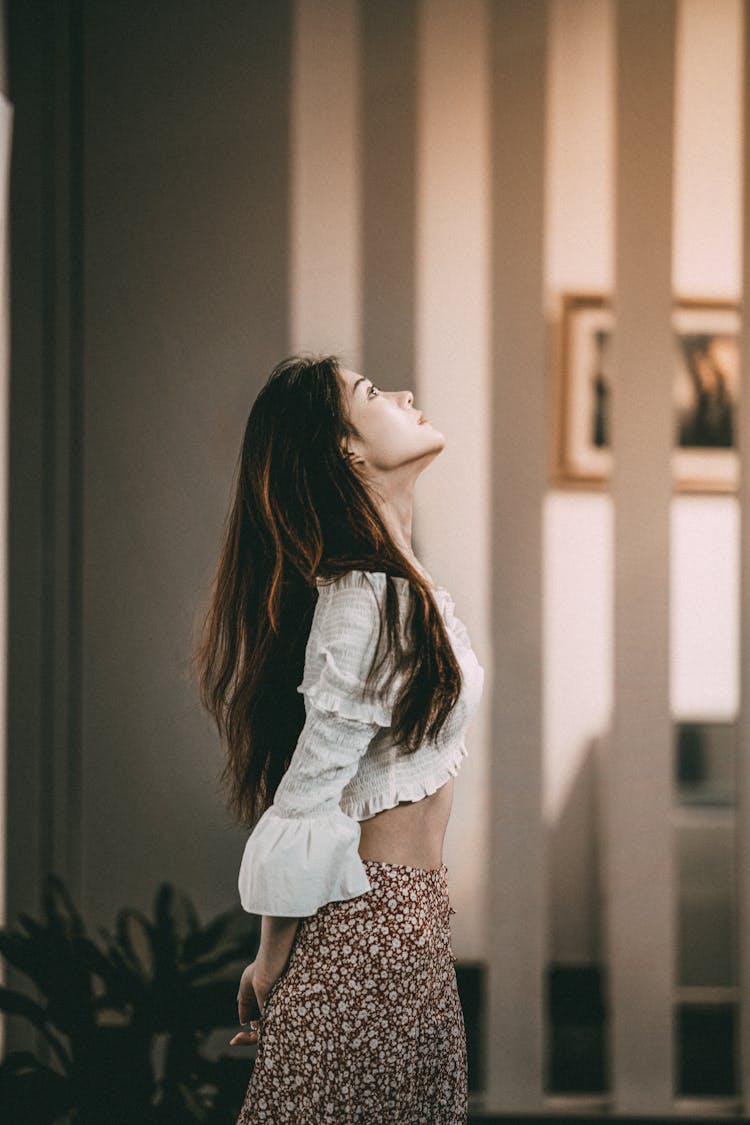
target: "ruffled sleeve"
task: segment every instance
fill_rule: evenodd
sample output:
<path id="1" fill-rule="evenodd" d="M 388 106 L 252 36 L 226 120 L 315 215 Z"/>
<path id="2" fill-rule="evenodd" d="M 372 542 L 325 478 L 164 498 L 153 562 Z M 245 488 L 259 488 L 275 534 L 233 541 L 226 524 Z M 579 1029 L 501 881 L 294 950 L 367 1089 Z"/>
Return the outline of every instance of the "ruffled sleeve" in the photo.
<path id="1" fill-rule="evenodd" d="M 246 842 L 237 883 L 243 909 L 254 914 L 292 917 L 309 916 L 327 902 L 353 898 L 371 889 L 359 852 L 360 823 L 344 814 L 339 804 L 343 789 L 358 770 L 359 760 L 380 728 L 389 725 L 393 702 L 377 691 L 366 700 L 363 689 L 377 643 L 385 576 L 356 570 L 320 588 L 307 647 L 303 679 L 297 690 L 305 695 L 306 719 L 287 771 L 278 787 L 273 804 L 264 812 Z"/>
<path id="2" fill-rule="evenodd" d="M 302 682 L 297 689 L 319 708 L 336 712 L 347 718 L 376 723 L 381 727 L 391 726 L 394 700 L 399 687 L 396 683 L 387 694 L 382 686 L 376 688 L 372 696 L 364 697 L 364 683 L 374 657 L 386 591 L 386 575 L 382 572 L 352 571 L 330 583 L 320 585 L 318 607 L 311 631 L 312 652 L 308 652 Z"/>

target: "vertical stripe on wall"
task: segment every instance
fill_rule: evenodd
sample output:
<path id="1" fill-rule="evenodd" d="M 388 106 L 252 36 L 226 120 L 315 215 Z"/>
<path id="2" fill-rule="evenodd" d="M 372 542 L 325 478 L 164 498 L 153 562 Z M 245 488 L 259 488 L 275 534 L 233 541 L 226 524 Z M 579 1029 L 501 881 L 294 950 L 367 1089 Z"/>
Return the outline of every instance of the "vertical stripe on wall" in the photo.
<path id="1" fill-rule="evenodd" d="M 500 0 L 492 5 L 492 290 L 494 317 L 491 408 L 492 428 L 492 619 L 496 674 L 491 701 L 490 787 L 492 810 L 487 860 L 488 948 L 490 962 L 488 1038 L 489 1050 L 488 1108 L 530 1113 L 542 1108 L 544 980 L 547 929 L 542 806 L 542 638 L 542 519 L 546 477 L 546 364 L 544 298 L 544 185 L 547 4 Z"/>
<path id="2" fill-rule="evenodd" d="M 360 137 L 360 105 L 359 4 L 354 0 L 296 0 L 294 7 L 291 150 L 291 280 L 290 285 L 292 350 L 340 353 L 345 365 L 358 370 L 361 364 Z"/>
<path id="3" fill-rule="evenodd" d="M 489 185 L 487 11 L 482 1 L 423 0 L 419 7 L 418 42 L 416 302 L 416 404 L 445 436 L 445 448 L 419 479 L 415 494 L 414 548 L 437 582 L 450 589 L 486 674 L 484 699 L 467 735 L 467 755 L 455 787 L 453 809 L 445 841 L 445 859 L 450 872 L 452 902 L 457 912 L 452 921 L 455 951 L 464 959 L 483 959 L 484 864 L 487 856 L 486 720 L 492 673 L 488 628 L 489 555 L 487 537 L 490 481 L 488 399 L 489 358 L 488 345 L 489 292 L 488 287 Z"/>
<path id="4" fill-rule="evenodd" d="M 739 996 L 738 1057 L 738 1083 L 746 1113 L 750 1112 L 750 479 L 750 392 L 750 318 L 747 314 L 750 288 L 750 1 L 745 0 L 742 10 L 744 58 L 742 77 L 742 287 L 744 315 L 741 320 L 741 390 L 738 407 L 738 443 L 741 459 L 739 490 L 740 528 L 739 568 L 740 580 L 740 702 L 737 723 L 736 813 L 737 817 L 737 904 Z"/>
<path id="5" fill-rule="evenodd" d="M 739 172 L 741 121 L 740 73 L 743 43 L 739 30 L 743 0 L 679 0 L 676 33 L 675 115 L 675 143 L 674 164 L 677 187 L 674 198 L 673 277 L 675 292 L 681 296 L 716 297 L 720 299 L 736 299 L 741 287 L 741 188 Z"/>
<path id="6" fill-rule="evenodd" d="M 674 959 L 674 888 L 671 823 L 673 761 L 669 658 L 671 453 L 673 428 L 672 245 L 675 3 L 632 0 L 616 7 L 615 191 L 616 200 L 613 460 L 612 491 L 615 511 L 614 702 L 611 738 L 607 757 L 605 804 L 608 974 L 614 1109 L 627 1113 L 668 1113 L 672 1105 L 672 1018 Z"/>
<path id="7" fill-rule="evenodd" d="M 7 831 L 7 725 L 8 703 L 7 683 L 8 663 L 8 515 L 10 494 L 8 473 L 10 420 L 9 415 L 10 390 L 9 383 L 10 312 L 9 307 L 9 258 L 8 205 L 10 164 L 12 149 L 14 107 L 7 97 L 7 80 L 0 83 L 0 213 L 2 217 L 2 236 L 0 240 L 0 428 L 2 435 L 0 442 L 2 461 L 0 468 L 0 509 L 2 513 L 3 544 L 0 550 L 0 572 L 2 576 L 2 587 L 0 591 L 0 635 L 3 639 L 3 650 L 0 662 L 0 822 L 0 926 L 8 926 L 6 873 L 10 840 Z M 4 1016 L 0 1024 L 0 1056 L 6 1056 L 6 1020 Z M 6 988 L 10 984 L 5 963 L 0 964 L 0 982 Z M 5 54 L 5 42 L 1 40 L 3 58 Z"/>
<path id="8" fill-rule="evenodd" d="M 82 299 L 81 248 L 82 106 L 80 8 L 68 2 L 27 4 L 7 3 L 8 88 L 14 127 L 8 214 L 10 350 L 8 461 L 8 552 L 6 743 L 7 818 L 3 835 L 12 844 L 5 857 L 5 910 L 8 924 L 15 924 L 20 911 L 38 917 L 43 880 L 54 870 L 78 898 L 81 872 L 80 663 L 81 368 Z M 10 1021 L 4 1046 L 9 1050 L 33 1046 L 33 1031 L 21 1021 Z M 4 984 L 28 992 L 28 980 L 7 965 Z"/>
<path id="9" fill-rule="evenodd" d="M 14 840 L 14 853 L 8 856 L 8 905 L 11 918 L 21 909 L 36 912 L 41 881 L 53 867 L 76 895 L 80 888 L 80 800 L 78 708 L 80 686 L 76 647 L 80 631 L 75 600 L 79 585 L 79 482 L 80 422 L 76 408 L 80 391 L 80 196 L 81 110 L 79 91 L 80 26 L 68 3 L 55 6 L 12 6 L 9 15 L 11 93 L 19 102 L 12 164 L 10 242 L 13 281 L 10 289 L 12 362 L 15 375 L 10 382 L 10 407 L 15 422 L 10 434 L 10 478 L 14 489 L 9 516 L 9 622 L 8 775 L 9 805 L 8 838 Z"/>
<path id="10" fill-rule="evenodd" d="M 362 368 L 376 384 L 390 390 L 408 387 L 417 393 L 414 385 L 416 98 L 416 0 L 362 0 L 361 12 L 362 152 L 362 238 L 363 260 Z"/>
<path id="11" fill-rule="evenodd" d="M 8 838 L 7 833 L 7 699 L 8 559 L 8 522 L 9 488 L 8 469 L 10 380 L 9 372 L 10 318 L 9 311 L 9 247 L 8 214 L 9 179 L 12 146 L 14 107 L 0 86 L 0 214 L 3 218 L 0 230 L 0 436 L 0 510 L 2 514 L 3 541 L 0 550 L 0 570 L 2 585 L 0 589 L 0 636 L 4 637 L 0 669 L 0 926 L 7 925 L 6 874 Z"/>

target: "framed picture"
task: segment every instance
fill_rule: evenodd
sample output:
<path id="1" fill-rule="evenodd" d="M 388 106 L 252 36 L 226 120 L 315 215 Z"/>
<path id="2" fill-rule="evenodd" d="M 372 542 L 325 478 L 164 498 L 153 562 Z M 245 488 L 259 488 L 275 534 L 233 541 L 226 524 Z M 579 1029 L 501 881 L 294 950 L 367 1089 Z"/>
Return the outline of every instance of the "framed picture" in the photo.
<path id="1" fill-rule="evenodd" d="M 740 306 L 734 302 L 713 300 L 681 299 L 675 302 L 673 316 L 675 338 L 673 471 L 675 490 L 686 492 L 734 492 L 740 476 L 736 439 L 739 380 L 739 346 Z M 602 294 L 566 293 L 562 298 L 553 375 L 554 416 L 552 484 L 606 488 L 612 470 L 611 434 L 611 358 L 614 316 L 610 300 Z"/>

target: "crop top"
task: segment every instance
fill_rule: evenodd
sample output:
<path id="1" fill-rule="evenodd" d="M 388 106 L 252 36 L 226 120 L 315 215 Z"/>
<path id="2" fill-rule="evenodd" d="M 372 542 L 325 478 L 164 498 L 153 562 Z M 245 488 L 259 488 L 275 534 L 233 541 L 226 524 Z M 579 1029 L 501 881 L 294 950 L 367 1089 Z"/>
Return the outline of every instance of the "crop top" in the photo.
<path id="1" fill-rule="evenodd" d="M 403 801 L 416 801 L 433 793 L 458 771 L 466 751 L 464 735 L 481 699 L 484 676 L 463 623 L 454 615 L 454 602 L 444 587 L 431 588 L 462 673 L 461 693 L 436 741 L 426 739 L 414 753 L 399 753 L 390 732 L 392 710 L 403 683 L 403 672 L 387 694 L 383 689 L 366 700 L 362 690 L 375 654 L 387 579 L 385 572 L 353 570 L 331 581 L 317 580 L 318 594 L 306 647 L 303 678 L 296 690 L 304 695 L 306 718 L 289 765 L 276 790 L 274 800 L 258 820 L 245 845 L 238 878 L 240 901 L 246 911 L 260 915 L 296 917 L 312 915 L 326 902 L 354 898 L 372 889 L 359 853 L 360 822 Z M 399 594 L 402 631 L 408 614 L 409 579 L 393 576 Z"/>

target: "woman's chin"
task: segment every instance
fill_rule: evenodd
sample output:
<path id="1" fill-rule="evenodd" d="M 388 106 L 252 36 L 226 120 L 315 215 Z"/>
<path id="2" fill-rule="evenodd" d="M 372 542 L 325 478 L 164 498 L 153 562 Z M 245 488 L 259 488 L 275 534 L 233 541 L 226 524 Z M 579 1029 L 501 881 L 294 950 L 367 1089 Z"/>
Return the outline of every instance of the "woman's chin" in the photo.
<path id="1" fill-rule="evenodd" d="M 426 450 L 424 455 L 428 463 L 435 459 L 445 448 L 446 442 L 444 436 L 440 431 L 435 430 L 432 435 L 434 439 Z"/>

